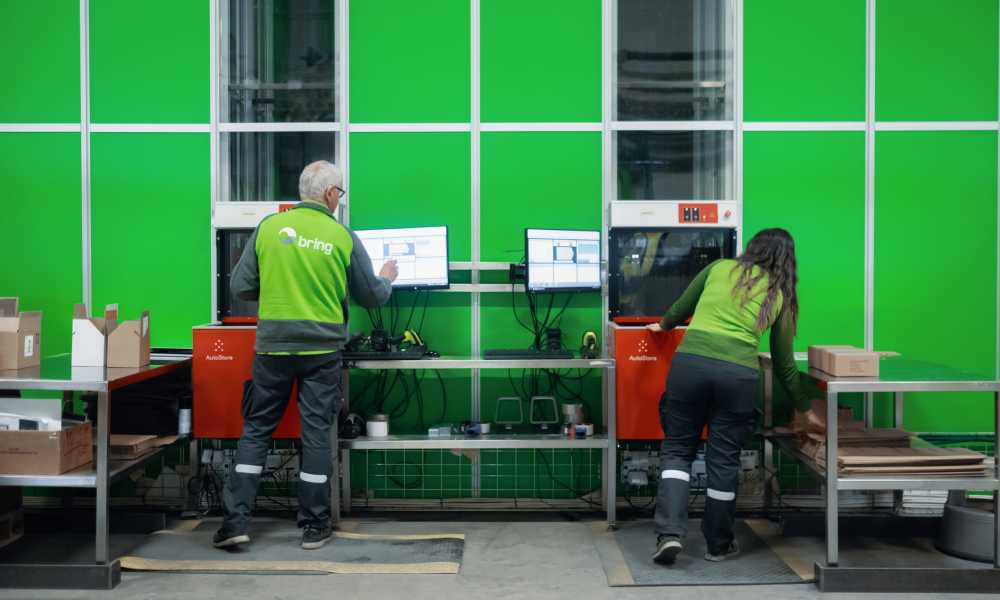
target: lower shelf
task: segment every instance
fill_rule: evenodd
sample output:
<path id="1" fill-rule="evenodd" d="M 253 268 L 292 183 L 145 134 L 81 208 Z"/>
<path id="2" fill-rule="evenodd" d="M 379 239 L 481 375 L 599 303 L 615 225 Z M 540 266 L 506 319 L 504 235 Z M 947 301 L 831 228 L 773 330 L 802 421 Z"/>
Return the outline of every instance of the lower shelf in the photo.
<path id="1" fill-rule="evenodd" d="M 989 491 L 1000 490 L 1000 480 L 997 476 L 996 468 L 987 468 L 987 476 L 967 477 L 903 476 L 887 476 L 855 475 L 837 477 L 837 487 L 841 490 L 978 490 Z M 769 437 L 768 439 L 786 453 L 794 457 L 822 481 L 825 481 L 826 469 L 804 453 L 787 437 Z"/>
<path id="2" fill-rule="evenodd" d="M 607 448 L 609 444 L 607 436 L 602 434 L 580 439 L 570 439 L 561 435 L 502 435 L 498 434 L 475 437 L 432 437 L 417 435 L 390 436 L 382 438 L 361 437 L 340 441 L 341 448 L 361 450 L 427 449 L 580 449 Z"/>
<path id="3" fill-rule="evenodd" d="M 97 484 L 96 467 L 92 465 L 58 475 L 34 475 L 0 474 L 0 486 L 62 487 L 67 488 L 96 488 Z M 109 464 L 109 483 L 113 483 L 125 476 L 134 469 L 139 467 L 159 456 L 174 444 L 153 449 L 139 457 L 128 459 L 110 459 Z M 183 438 L 173 443 L 186 442 L 188 438 Z"/>

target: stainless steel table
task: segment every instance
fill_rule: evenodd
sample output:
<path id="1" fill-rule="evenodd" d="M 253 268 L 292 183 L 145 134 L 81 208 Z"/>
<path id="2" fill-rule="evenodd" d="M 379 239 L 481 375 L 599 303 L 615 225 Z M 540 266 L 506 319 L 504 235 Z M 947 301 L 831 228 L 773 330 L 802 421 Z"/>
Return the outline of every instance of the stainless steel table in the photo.
<path id="1" fill-rule="evenodd" d="M 91 466 L 59 475 L 17 475 L 0 473 L 0 486 L 14 486 L 92 488 L 96 490 L 96 543 L 94 564 L 0 564 L 0 586 L 20 588 L 75 588 L 110 589 L 120 581 L 120 565 L 109 556 L 109 493 L 111 484 L 160 454 L 165 447 L 134 460 L 109 460 L 109 412 L 113 392 L 190 366 L 190 360 L 158 362 L 136 369 L 124 368 L 72 367 L 70 357 L 66 354 L 44 359 L 39 367 L 18 370 L 0 371 L 0 390 L 35 390 L 97 392 L 96 462 Z"/>
<path id="2" fill-rule="evenodd" d="M 765 437 L 765 466 L 771 468 L 774 443 L 796 458 L 823 482 L 826 511 L 826 562 L 816 565 L 817 581 L 823 591 L 852 591 L 859 589 L 874 591 L 926 591 L 936 589 L 946 579 L 954 581 L 951 591 L 1000 590 L 1000 518 L 994 518 L 994 569 L 946 569 L 933 571 L 914 569 L 839 568 L 839 490 L 970 490 L 993 491 L 995 514 L 1000 504 L 1000 480 L 995 466 L 983 477 L 898 476 L 841 476 L 838 472 L 838 397 L 845 393 L 863 393 L 868 395 L 865 404 L 865 422 L 871 425 L 873 408 L 870 393 L 894 393 L 895 427 L 902 428 L 906 392 L 990 392 L 994 398 L 994 452 L 1000 452 L 1000 382 L 995 378 L 973 374 L 941 365 L 889 355 L 881 360 L 879 377 L 835 377 L 809 367 L 805 361 L 799 361 L 799 366 L 826 396 L 827 409 L 826 464 L 835 468 L 823 468 L 786 440 Z M 773 370 L 770 354 L 761 354 L 761 361 L 764 373 L 764 429 L 769 431 L 773 425 Z M 769 503 L 769 493 L 765 498 L 766 508 Z"/>
<path id="3" fill-rule="evenodd" d="M 602 496 L 608 524 L 612 528 L 616 520 L 616 477 L 617 445 L 614 432 L 615 414 L 614 359 L 535 359 L 490 360 L 474 357 L 442 357 L 416 360 L 357 361 L 350 364 L 350 368 L 371 370 L 474 369 L 600 369 L 604 372 L 602 400 L 606 434 L 599 434 L 582 439 L 572 439 L 559 435 L 489 435 L 472 438 L 463 436 L 443 437 L 432 437 L 416 435 L 379 438 L 363 437 L 341 441 L 341 505 L 345 512 L 351 511 L 350 450 L 508 449 L 576 449 L 601 448 L 603 457 Z"/>

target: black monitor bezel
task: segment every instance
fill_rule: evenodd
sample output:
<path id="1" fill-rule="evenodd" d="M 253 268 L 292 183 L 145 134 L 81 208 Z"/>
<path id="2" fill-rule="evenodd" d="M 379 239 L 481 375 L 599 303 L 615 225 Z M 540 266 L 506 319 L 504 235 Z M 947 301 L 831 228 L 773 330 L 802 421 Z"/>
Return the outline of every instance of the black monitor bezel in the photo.
<path id="1" fill-rule="evenodd" d="M 383 227 L 368 229 L 351 229 L 356 233 L 375 231 L 385 231 L 409 229 L 439 228 L 441 227 L 445 228 L 446 272 L 447 283 L 443 284 L 400 285 L 392 284 L 393 291 L 413 291 L 449 289 L 451 284 L 450 277 L 451 273 L 450 264 L 450 249 L 448 245 L 448 241 L 449 229 L 447 225 L 427 225 L 425 226 L 393 227 Z"/>
<path id="2" fill-rule="evenodd" d="M 598 229 L 577 229 L 542 227 L 524 228 L 524 284 L 526 293 L 536 293 L 587 292 L 598 292 L 604 290 L 604 282 L 600 272 L 603 264 L 603 246 L 602 231 Z M 538 289 L 531 289 L 530 284 L 529 237 L 528 239 L 528 231 L 548 231 L 571 232 L 598 233 L 599 247 L 599 280 L 596 287 L 585 286 L 571 287 L 545 287 Z"/>

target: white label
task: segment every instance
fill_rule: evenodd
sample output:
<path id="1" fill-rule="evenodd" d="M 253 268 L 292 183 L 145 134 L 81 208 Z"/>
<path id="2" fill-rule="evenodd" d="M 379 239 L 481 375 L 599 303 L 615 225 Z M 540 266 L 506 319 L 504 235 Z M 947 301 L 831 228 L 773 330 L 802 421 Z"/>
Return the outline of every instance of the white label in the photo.
<path id="1" fill-rule="evenodd" d="M 142 335 L 144 338 L 147 334 L 149 329 L 149 316 L 147 315 L 142 318 Z"/>
<path id="2" fill-rule="evenodd" d="M 33 357 L 35 344 L 34 343 L 34 335 L 30 335 L 25 337 L 24 344 L 24 357 Z"/>

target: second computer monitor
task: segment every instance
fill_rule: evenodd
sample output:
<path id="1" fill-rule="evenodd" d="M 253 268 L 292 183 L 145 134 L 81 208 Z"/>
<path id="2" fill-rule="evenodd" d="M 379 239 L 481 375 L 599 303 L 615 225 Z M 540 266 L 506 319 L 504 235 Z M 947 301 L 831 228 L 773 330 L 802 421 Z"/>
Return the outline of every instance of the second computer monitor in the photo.
<path id="1" fill-rule="evenodd" d="M 526 278 L 528 292 L 547 292 L 597 290 L 601 289 L 600 264 L 600 231 L 540 229 L 525 229 L 527 277 Z"/>
<path id="2" fill-rule="evenodd" d="M 372 261 L 374 272 L 378 274 L 385 262 L 393 259 L 397 261 L 399 272 L 398 278 L 393 283 L 394 288 L 424 289 L 445 288 L 449 286 L 447 226 L 365 230 L 355 232 L 363 244 Z"/>

